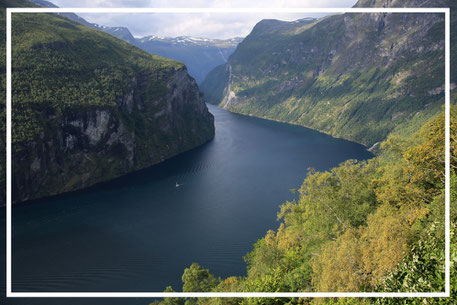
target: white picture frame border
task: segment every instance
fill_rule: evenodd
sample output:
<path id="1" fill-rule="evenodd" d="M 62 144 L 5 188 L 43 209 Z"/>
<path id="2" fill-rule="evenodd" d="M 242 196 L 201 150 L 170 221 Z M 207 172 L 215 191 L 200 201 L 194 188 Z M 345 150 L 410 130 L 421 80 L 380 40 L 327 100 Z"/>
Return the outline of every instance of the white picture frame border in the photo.
<path id="1" fill-rule="evenodd" d="M 211 297 L 296 297 L 321 298 L 326 297 L 332 298 L 338 297 L 372 298 L 389 297 L 411 298 L 416 297 L 450 297 L 450 291 L 450 8 L 6 8 L 6 80 L 7 84 L 6 101 L 6 224 L 6 296 L 24 298 L 147 298 L 170 297 L 186 297 L 190 298 Z M 12 256 L 12 233 L 11 229 L 12 219 L 12 133 L 11 116 L 12 112 L 11 81 L 12 64 L 11 60 L 12 48 L 11 39 L 12 13 L 338 13 L 442 13 L 445 17 L 445 292 L 439 292 L 171 292 L 22 292 L 12 292 L 12 268 L 11 264 Z"/>

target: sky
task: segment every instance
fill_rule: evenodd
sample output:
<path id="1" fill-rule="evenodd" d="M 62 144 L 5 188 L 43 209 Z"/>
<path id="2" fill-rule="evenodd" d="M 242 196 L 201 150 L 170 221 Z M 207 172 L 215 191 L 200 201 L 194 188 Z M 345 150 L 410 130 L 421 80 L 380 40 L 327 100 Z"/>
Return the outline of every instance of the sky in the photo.
<path id="1" fill-rule="evenodd" d="M 255 24 L 263 19 L 277 19 L 291 21 L 306 17 L 320 18 L 326 14 L 301 14 L 291 13 L 283 14 L 273 13 L 265 14 L 243 13 L 238 14 L 228 13 L 219 13 L 205 14 L 201 13 L 187 14 L 155 14 L 143 13 L 141 14 L 78 14 L 88 21 L 107 26 L 126 26 L 135 37 L 142 37 L 151 35 L 171 37 L 184 36 L 225 39 L 235 37 L 244 37 L 249 34 Z M 177 0 L 173 1 L 157 0 L 47 0 L 60 7 L 219 7 L 238 7 L 268 7 L 273 8 L 278 7 L 289 8 L 300 7 L 305 8 L 352 7 L 358 0 L 236 0 L 232 1 L 222 0 Z"/>

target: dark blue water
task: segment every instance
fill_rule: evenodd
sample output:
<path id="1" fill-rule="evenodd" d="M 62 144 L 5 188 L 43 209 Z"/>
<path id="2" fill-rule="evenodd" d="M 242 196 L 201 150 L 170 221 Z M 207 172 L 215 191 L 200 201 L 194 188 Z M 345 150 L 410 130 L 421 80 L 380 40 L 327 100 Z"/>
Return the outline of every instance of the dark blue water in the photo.
<path id="1" fill-rule="evenodd" d="M 185 267 L 197 262 L 217 276 L 223 277 L 246 274 L 242 257 L 252 249 L 253 243 L 264 235 L 268 229 L 277 229 L 276 214 L 281 203 L 294 198 L 289 189 L 299 187 L 310 167 L 320 170 L 326 170 L 348 159 L 366 159 L 372 156 L 363 146 L 301 127 L 233 114 L 210 105 L 209 109 L 215 115 L 216 133 L 214 140 L 201 147 L 147 169 L 81 192 L 20 205 L 13 206 L 13 291 L 138 291 L 142 292 L 163 291 L 168 284 L 181 291 L 181 276 Z M 21 304 L 149 304 L 149 299 L 76 300 L 19 300 L 7 302 Z M 4 229 L 5 216 L 3 211 L 1 224 Z M 1 242 L 5 243 L 4 232 Z M 182 185 L 176 188 L 176 182 Z"/>

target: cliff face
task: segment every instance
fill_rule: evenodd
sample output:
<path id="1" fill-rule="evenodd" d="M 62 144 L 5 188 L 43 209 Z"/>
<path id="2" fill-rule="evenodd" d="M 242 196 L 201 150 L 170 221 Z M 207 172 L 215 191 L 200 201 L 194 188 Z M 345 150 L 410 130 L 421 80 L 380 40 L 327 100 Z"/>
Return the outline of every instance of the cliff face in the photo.
<path id="1" fill-rule="evenodd" d="M 181 63 L 148 54 L 107 34 L 87 28 L 55 15 L 31 14 L 27 15 L 16 15 L 13 19 L 14 28 L 13 37 L 13 161 L 12 190 L 14 203 L 84 188 L 157 163 L 198 146 L 212 139 L 214 135 L 214 118 L 208 111 L 194 79 L 188 75 L 186 67 Z"/>
<path id="2" fill-rule="evenodd" d="M 329 16 L 314 22 L 284 22 L 265 20 L 258 23 L 229 59 L 226 65 L 220 66 L 211 72 L 201 86 L 207 100 L 231 111 L 299 124 L 344 138 L 357 141 L 369 146 L 384 139 L 395 128 L 408 125 L 411 120 L 426 120 L 439 110 L 444 101 L 444 16 L 439 14 L 369 14 L 364 13 Z M 450 6 L 449 1 L 367 1 L 359 1 L 358 6 L 388 7 L 393 6 Z M 453 15 L 452 22 L 455 26 L 456 19 Z"/>
<path id="3" fill-rule="evenodd" d="M 201 97 L 195 82 L 187 73 L 184 67 L 165 76 L 168 92 L 162 97 L 155 99 L 146 99 L 138 93 L 148 84 L 150 75 L 142 75 L 131 79 L 131 91 L 117 100 L 116 107 L 98 108 L 83 110 L 73 110 L 61 115 L 50 113 L 45 116 L 46 130 L 32 140 L 14 145 L 13 164 L 13 194 L 14 202 L 18 202 L 75 190 L 87 187 L 99 182 L 110 180 L 124 174 L 150 166 L 209 141 L 214 135 L 213 117 L 208 111 Z"/>

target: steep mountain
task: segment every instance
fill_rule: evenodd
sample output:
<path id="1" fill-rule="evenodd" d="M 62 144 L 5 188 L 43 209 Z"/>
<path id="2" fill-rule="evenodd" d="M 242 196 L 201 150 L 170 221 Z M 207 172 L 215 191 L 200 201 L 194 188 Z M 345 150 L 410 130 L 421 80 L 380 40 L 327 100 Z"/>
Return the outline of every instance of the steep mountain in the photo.
<path id="1" fill-rule="evenodd" d="M 114 27 L 104 26 L 89 22 L 74 13 L 61 13 L 60 15 L 64 16 L 69 19 L 98 30 L 103 31 L 132 44 L 152 54 L 176 60 L 181 61 L 187 66 L 189 74 L 195 78 L 197 83 L 201 83 L 209 72 L 218 65 L 224 64 L 243 38 L 238 37 L 229 39 L 220 39 L 196 38 L 185 36 L 173 38 L 171 37 L 149 36 L 141 38 L 134 38 L 129 30 L 125 27 Z M 43 7 L 58 7 L 50 2 L 45 0 L 30 0 L 34 3 Z"/>
<path id="2" fill-rule="evenodd" d="M 55 14 L 14 14 L 12 22 L 12 52 L 13 72 L 12 76 L 13 132 L 13 201 L 17 202 L 84 188 L 157 163 L 209 141 L 214 135 L 213 117 L 207 110 L 194 79 L 188 75 L 186 67 L 181 63 L 150 54 L 112 36 L 79 24 Z M 28 5 L 25 1 L 7 1 L 8 6 Z M 5 23 L 5 14 L 2 8 L 0 21 Z M 5 45 L 4 34 L 0 45 Z M 6 76 L 2 68 L 2 80 Z"/>
<path id="3" fill-rule="evenodd" d="M 210 72 L 201 86 L 207 101 L 234 112 L 277 120 L 302 125 L 340 137 L 357 141 L 369 146 L 384 139 L 394 129 L 416 126 L 439 111 L 444 102 L 444 14 L 364 14 L 337 14 L 322 19 L 293 22 L 283 22 L 276 20 L 262 20 L 240 44 L 225 65 L 219 66 Z M 450 6 L 450 1 L 418 1 L 363 0 L 357 6 L 385 7 L 390 6 Z M 456 18 L 452 16 L 452 27 L 456 26 Z M 453 49 L 453 62 L 457 58 Z"/>

